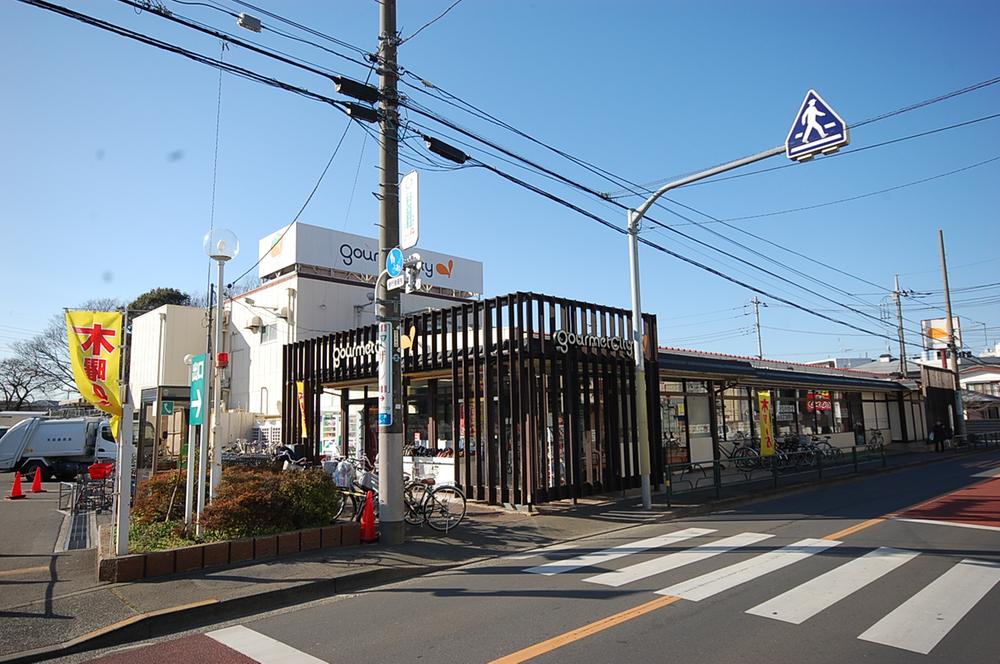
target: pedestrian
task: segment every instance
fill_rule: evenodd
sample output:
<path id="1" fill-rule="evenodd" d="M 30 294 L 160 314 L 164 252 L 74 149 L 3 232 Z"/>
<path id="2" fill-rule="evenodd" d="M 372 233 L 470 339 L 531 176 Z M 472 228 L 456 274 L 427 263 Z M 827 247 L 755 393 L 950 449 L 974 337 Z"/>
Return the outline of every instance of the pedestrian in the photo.
<path id="1" fill-rule="evenodd" d="M 943 450 L 944 433 L 944 429 L 940 420 L 937 420 L 934 425 L 931 432 L 931 439 L 935 446 L 935 451 L 937 452 Z"/>

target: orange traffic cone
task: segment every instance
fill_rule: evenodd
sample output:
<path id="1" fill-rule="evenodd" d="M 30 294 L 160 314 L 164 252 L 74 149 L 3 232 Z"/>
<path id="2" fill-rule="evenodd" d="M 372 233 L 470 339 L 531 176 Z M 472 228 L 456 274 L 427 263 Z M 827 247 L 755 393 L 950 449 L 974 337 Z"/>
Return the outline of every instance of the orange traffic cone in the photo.
<path id="1" fill-rule="evenodd" d="M 21 476 L 19 472 L 14 472 L 14 483 L 10 495 L 5 498 L 8 500 L 23 499 L 27 497 L 22 493 L 21 482 Z"/>
<path id="2" fill-rule="evenodd" d="M 34 476 L 32 485 L 31 490 L 32 493 L 42 493 L 47 491 L 42 487 L 42 482 L 41 469 L 36 467 L 36 471 Z"/>
<path id="3" fill-rule="evenodd" d="M 367 492 L 366 500 L 361 519 L 360 540 L 363 543 L 375 543 L 378 539 L 378 535 L 376 531 L 375 524 L 374 508 L 373 504 L 374 500 L 374 496 L 372 491 Z"/>

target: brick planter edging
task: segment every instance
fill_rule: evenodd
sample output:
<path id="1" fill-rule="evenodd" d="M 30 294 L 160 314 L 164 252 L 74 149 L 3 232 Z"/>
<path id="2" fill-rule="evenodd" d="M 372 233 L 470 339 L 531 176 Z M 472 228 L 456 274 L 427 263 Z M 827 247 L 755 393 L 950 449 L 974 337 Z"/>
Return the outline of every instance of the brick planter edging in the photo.
<path id="1" fill-rule="evenodd" d="M 359 545 L 360 524 L 348 523 L 245 539 L 208 543 L 161 551 L 131 554 L 119 557 L 112 554 L 111 527 L 100 528 L 98 559 L 98 580 L 114 583 L 132 581 L 204 569 L 224 567 L 270 557 L 292 555 L 304 551 Z"/>

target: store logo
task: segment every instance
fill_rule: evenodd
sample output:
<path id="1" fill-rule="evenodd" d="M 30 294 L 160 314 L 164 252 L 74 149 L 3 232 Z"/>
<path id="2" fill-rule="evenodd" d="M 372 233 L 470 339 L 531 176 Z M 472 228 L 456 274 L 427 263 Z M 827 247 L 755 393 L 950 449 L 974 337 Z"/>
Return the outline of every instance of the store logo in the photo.
<path id="1" fill-rule="evenodd" d="M 565 330 L 558 330 L 555 335 L 556 349 L 563 353 L 567 353 L 570 346 L 584 348 L 607 349 L 613 352 L 631 352 L 632 344 L 630 340 L 622 337 L 608 337 L 593 335 L 585 335 L 569 332 Z"/>
<path id="2" fill-rule="evenodd" d="M 272 258 L 275 258 L 279 256 L 282 250 L 282 243 L 284 235 L 283 233 L 277 233 L 272 240 L 272 245 L 270 249 L 269 253 Z"/>
<path id="3" fill-rule="evenodd" d="M 413 346 L 416 334 L 416 327 L 411 325 L 410 329 L 408 334 L 400 334 L 400 347 L 401 351 L 405 351 L 411 349 Z"/>
<path id="4" fill-rule="evenodd" d="M 369 341 L 365 343 L 356 344 L 345 347 L 334 347 L 332 351 L 333 368 L 339 368 L 342 360 L 365 356 L 370 356 L 375 354 L 378 345 L 376 341 Z"/>
<path id="5" fill-rule="evenodd" d="M 454 267 L 454 261 L 449 258 L 447 265 L 440 263 L 436 264 L 436 269 L 437 273 L 450 278 L 452 274 Z"/>

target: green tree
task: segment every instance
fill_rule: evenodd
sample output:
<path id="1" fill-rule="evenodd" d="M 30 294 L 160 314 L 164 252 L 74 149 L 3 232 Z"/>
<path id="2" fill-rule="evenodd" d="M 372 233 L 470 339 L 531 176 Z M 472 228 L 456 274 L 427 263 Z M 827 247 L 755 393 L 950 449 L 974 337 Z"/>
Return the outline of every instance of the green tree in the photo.
<path id="1" fill-rule="evenodd" d="M 191 296 L 188 294 L 173 288 L 154 288 L 136 297 L 128 306 L 131 316 L 137 315 L 143 312 L 150 311 L 164 305 L 170 304 L 175 305 L 187 306 L 191 304 Z"/>

